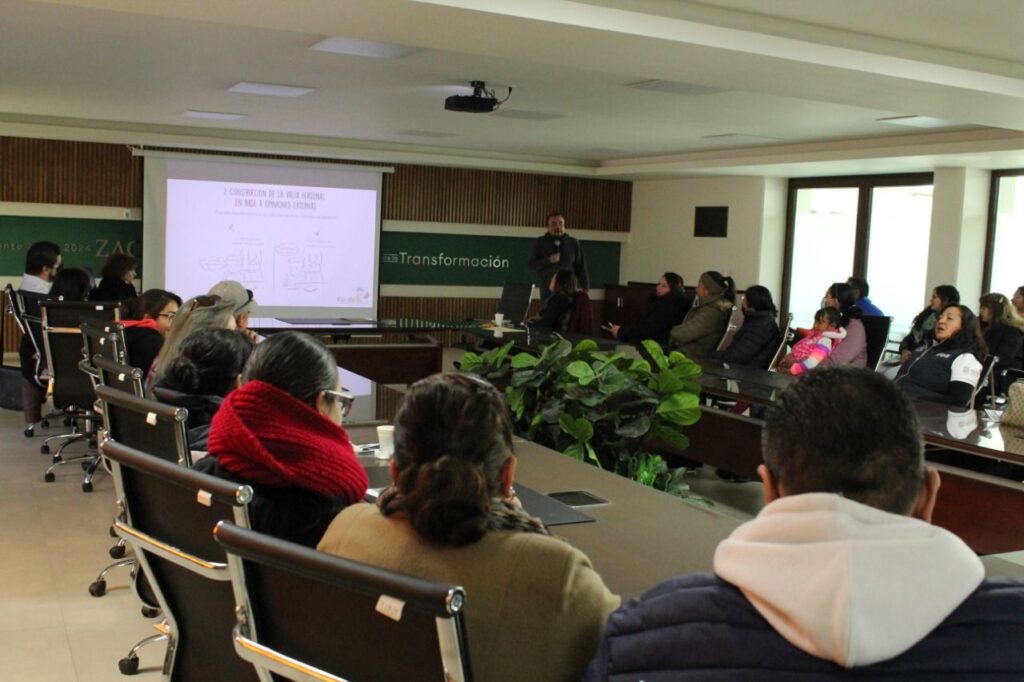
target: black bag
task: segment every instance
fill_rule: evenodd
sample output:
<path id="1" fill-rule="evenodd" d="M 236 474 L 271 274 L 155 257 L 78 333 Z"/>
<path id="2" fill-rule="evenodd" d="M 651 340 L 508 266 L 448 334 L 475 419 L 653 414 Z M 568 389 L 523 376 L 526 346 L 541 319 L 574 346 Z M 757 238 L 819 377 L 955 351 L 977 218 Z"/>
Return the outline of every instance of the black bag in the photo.
<path id="1" fill-rule="evenodd" d="M 23 407 L 22 400 L 22 383 L 24 380 L 21 373 L 20 368 L 12 367 L 0 366 L 0 408 L 17 411 L 22 411 Z"/>

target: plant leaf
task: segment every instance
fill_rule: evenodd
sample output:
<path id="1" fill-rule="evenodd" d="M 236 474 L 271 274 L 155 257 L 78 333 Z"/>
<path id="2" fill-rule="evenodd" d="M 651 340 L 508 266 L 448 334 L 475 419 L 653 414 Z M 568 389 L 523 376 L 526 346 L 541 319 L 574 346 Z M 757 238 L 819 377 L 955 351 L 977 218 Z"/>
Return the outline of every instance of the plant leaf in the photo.
<path id="1" fill-rule="evenodd" d="M 565 371 L 571 376 L 576 377 L 580 385 L 586 386 L 593 382 L 596 378 L 594 371 L 587 363 L 581 360 L 577 360 L 569 364 Z"/>
<path id="2" fill-rule="evenodd" d="M 654 360 L 655 364 L 659 369 L 664 370 L 666 369 L 668 365 L 663 351 L 660 345 L 652 340 L 648 339 L 641 342 L 643 347 L 647 353 Z"/>
<path id="3" fill-rule="evenodd" d="M 615 430 L 615 434 L 627 438 L 638 438 L 646 434 L 651 429 L 651 420 L 649 416 L 645 414 L 622 424 Z"/>
<path id="4" fill-rule="evenodd" d="M 512 357 L 511 362 L 512 369 L 522 369 L 536 366 L 539 362 L 539 358 L 532 354 L 523 352 Z"/>
<path id="5" fill-rule="evenodd" d="M 473 372 L 483 364 L 483 361 L 480 355 L 471 351 L 466 351 L 463 355 L 459 362 L 461 370 L 465 372 Z"/>
<path id="6" fill-rule="evenodd" d="M 693 425 L 700 417 L 699 396 L 691 393 L 679 392 L 668 396 L 659 402 L 656 413 L 676 424 L 683 425 Z"/>

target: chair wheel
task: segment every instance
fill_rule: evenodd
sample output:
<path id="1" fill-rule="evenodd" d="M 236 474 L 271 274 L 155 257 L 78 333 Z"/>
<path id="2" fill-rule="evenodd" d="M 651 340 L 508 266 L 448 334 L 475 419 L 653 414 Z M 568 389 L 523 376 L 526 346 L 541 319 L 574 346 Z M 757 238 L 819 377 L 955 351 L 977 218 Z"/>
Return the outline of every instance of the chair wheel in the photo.
<path id="1" fill-rule="evenodd" d="M 141 613 L 143 617 L 150 618 L 154 618 L 160 615 L 162 612 L 160 608 L 146 605 L 141 606 Z"/>
<path id="2" fill-rule="evenodd" d="M 34 431 L 33 427 L 29 426 L 24 429 L 24 435 L 26 438 L 30 438 L 34 436 Z"/>
<path id="3" fill-rule="evenodd" d="M 40 446 L 40 453 L 43 454 L 50 454 L 50 448 L 48 445 L 44 444 Z"/>
<path id="4" fill-rule="evenodd" d="M 116 545 L 111 547 L 108 553 L 110 557 L 116 559 L 120 559 L 124 557 L 126 553 L 126 548 L 122 545 Z"/>
<path id="5" fill-rule="evenodd" d="M 45 419 L 41 421 L 40 425 L 44 428 L 49 428 L 50 424 L 48 420 L 49 419 Z"/>
<path id="6" fill-rule="evenodd" d="M 110 536 L 110 537 L 115 538 L 119 537 L 113 525 L 112 525 L 108 527 L 108 532 Z"/>
<path id="7" fill-rule="evenodd" d="M 80 466 L 83 472 L 88 472 L 91 466 L 91 462 L 88 462 L 84 461 L 80 463 Z"/>
<path id="8" fill-rule="evenodd" d="M 71 417 L 65 417 L 63 422 L 64 426 L 69 427 L 72 425 L 73 421 Z"/>
<path id="9" fill-rule="evenodd" d="M 82 486 L 82 491 L 85 493 L 91 493 L 93 490 L 93 486 L 92 482 L 83 482 L 81 488 Z"/>
<path id="10" fill-rule="evenodd" d="M 105 595 L 106 591 L 106 581 L 101 579 L 94 582 L 90 584 L 88 590 L 90 594 L 95 597 L 101 597 Z"/>
<path id="11" fill-rule="evenodd" d="M 46 472 L 44 475 L 44 481 L 48 483 L 51 483 L 55 481 L 55 474 L 52 472 Z"/>
<path id="12" fill-rule="evenodd" d="M 139 658 L 136 656 L 130 656 L 123 658 L 118 661 L 118 667 L 120 672 L 124 675 L 134 675 L 138 673 L 139 667 Z"/>
<path id="13" fill-rule="evenodd" d="M 55 464 L 61 461 L 62 459 L 60 455 L 61 454 L 56 454 L 51 457 L 51 462 Z"/>

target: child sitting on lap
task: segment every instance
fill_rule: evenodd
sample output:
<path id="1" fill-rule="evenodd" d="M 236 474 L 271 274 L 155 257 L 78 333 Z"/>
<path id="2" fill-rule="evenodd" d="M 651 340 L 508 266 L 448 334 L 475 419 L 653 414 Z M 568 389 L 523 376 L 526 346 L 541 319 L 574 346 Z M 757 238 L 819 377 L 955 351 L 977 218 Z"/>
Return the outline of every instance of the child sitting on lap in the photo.
<path id="1" fill-rule="evenodd" d="M 822 308 L 815 313 L 814 325 L 802 339 L 795 344 L 785 362 L 791 375 L 799 375 L 814 368 L 824 360 L 846 335 L 846 330 L 839 326 L 840 318 L 840 310 L 833 308 Z"/>

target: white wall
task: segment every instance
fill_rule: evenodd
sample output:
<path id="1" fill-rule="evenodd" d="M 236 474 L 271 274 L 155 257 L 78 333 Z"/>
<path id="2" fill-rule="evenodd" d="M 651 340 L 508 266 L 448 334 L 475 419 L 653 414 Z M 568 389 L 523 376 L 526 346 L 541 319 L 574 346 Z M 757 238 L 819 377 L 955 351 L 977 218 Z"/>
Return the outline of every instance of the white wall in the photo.
<path id="1" fill-rule="evenodd" d="M 634 182 L 632 201 L 632 225 L 629 239 L 623 246 L 621 280 L 653 282 L 665 271 L 675 271 L 682 275 L 688 284 L 695 284 L 701 272 L 712 268 L 732 276 L 740 289 L 758 283 L 768 286 L 777 300 L 781 293 L 782 269 L 785 223 L 786 183 L 785 179 L 739 176 L 725 176 L 642 181 Z M 697 206 L 729 206 L 728 236 L 724 238 L 693 237 L 694 212 Z"/>
<path id="2" fill-rule="evenodd" d="M 922 300 L 926 299 L 935 285 L 952 283 L 960 290 L 962 302 L 977 312 L 977 302 L 981 293 L 991 176 L 989 171 L 952 167 L 935 169 L 934 192 L 928 263 L 927 291 L 922 293 Z"/>

